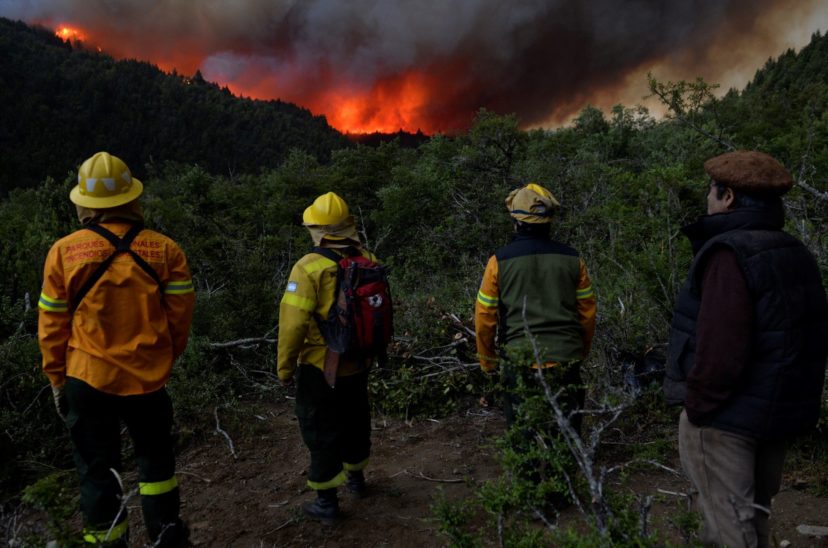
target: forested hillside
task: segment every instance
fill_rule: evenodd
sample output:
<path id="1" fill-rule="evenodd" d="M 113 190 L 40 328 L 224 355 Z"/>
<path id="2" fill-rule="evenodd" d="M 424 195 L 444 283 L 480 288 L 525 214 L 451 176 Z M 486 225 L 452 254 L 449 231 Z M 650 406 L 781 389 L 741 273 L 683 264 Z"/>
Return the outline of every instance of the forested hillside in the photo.
<path id="1" fill-rule="evenodd" d="M 820 184 L 823 191 L 827 180 L 828 154 L 824 140 L 828 125 L 828 40 L 824 35 L 816 34 L 811 43 L 799 52 L 789 50 L 775 59 L 770 59 L 741 93 L 732 91 L 723 99 L 721 107 L 721 123 L 732 133 L 733 141 L 741 146 L 761 149 L 778 157 L 798 175 L 807 182 Z"/>
<path id="2" fill-rule="evenodd" d="M 53 469 L 71 467 L 67 434 L 54 411 L 45 378 L 39 371 L 36 307 L 43 260 L 51 242 L 79 226 L 68 198 L 79 160 L 103 148 L 144 170 L 146 225 L 175 237 L 188 255 L 198 294 L 190 347 L 176 365 L 171 385 L 182 448 L 215 442 L 220 409 L 224 428 L 240 437 L 251 434 L 259 408 L 286 395 L 274 377 L 277 309 L 290 267 L 312 244 L 297 218 L 317 194 L 332 190 L 346 197 L 367 245 L 390 265 L 396 308 L 396 334 L 389 368 L 373 372 L 371 386 L 374 411 L 393 417 L 441 417 L 474 403 L 488 387 L 475 362 L 472 317 L 474 301 L 487 256 L 510 238 L 512 227 L 503 202 L 509 190 L 533 180 L 551 189 L 563 206 L 553 226 L 554 236 L 578 249 L 587 263 L 598 299 L 598 329 L 587 371 L 591 409 L 622 408 L 613 427 L 603 429 L 611 444 L 596 435 L 600 458 L 622 463 L 634 459 L 674 465 L 676 410 L 665 407 L 657 386 L 639 386 L 628 366 L 665 342 L 675 296 L 691 261 L 690 247 L 678 229 L 704 211 L 707 183 L 701 163 L 730 148 L 755 148 L 778 156 L 798 181 L 786 198 L 787 230 L 804 241 L 816 256 L 825 279 L 828 273 L 828 38 L 816 34 L 808 47 L 767 62 L 744 91 L 733 90 L 718 100 L 707 82 L 651 82 L 651 89 L 670 109 L 667 118 L 657 121 L 643 109 L 620 105 L 605 113 L 587 106 L 569 127 L 524 132 L 515 116 L 480 111 L 470 131 L 453 137 L 437 136 L 412 149 L 395 142 L 345 148 L 323 121 L 284 103 L 239 102 L 211 84 L 161 74 L 142 62 L 116 62 L 98 54 L 75 50 L 44 32 L 3 21 L 1 38 L 2 182 L 25 182 L 0 200 L 0 500 L 7 515 L 17 515 L 20 489 L 43 477 L 28 503 L 48 512 L 61 491 Z M 460 512 L 441 505 L 443 540 L 470 546 L 475 534 L 487 543 L 525 537 L 541 547 L 552 542 L 520 513 L 533 497 L 506 472 Z M 819 432 L 797 444 L 790 460 L 806 490 L 828 509 L 828 404 L 824 404 Z M 638 506 L 619 492 L 611 537 L 621 545 L 657 545 L 659 536 L 637 529 Z M 587 419 L 588 427 L 600 427 L 611 413 Z M 692 520 L 681 524 L 685 541 L 693 539 Z M 588 501 L 591 493 L 580 483 L 576 487 Z M 7 123 L 19 119 L 23 133 Z M 27 72 L 25 82 L 9 78 Z"/>
<path id="3" fill-rule="evenodd" d="M 102 53 L 85 49 L 81 43 L 70 44 L 55 36 L 51 31 L 0 18 L 0 147 L 3 151 L 0 166 L 0 195 L 15 187 L 31 187 L 48 175 L 62 180 L 71 166 L 85 159 L 91 150 L 115 149 L 140 178 L 145 163 L 170 161 L 200 165 L 213 174 L 253 172 L 279 166 L 294 147 L 321 159 L 328 160 L 331 150 L 349 145 L 344 137 L 328 125 L 324 117 L 312 115 L 308 110 L 280 101 L 260 101 L 236 98 L 226 89 L 204 81 L 198 73 L 188 76 L 164 73 L 149 63 L 134 60 L 116 61 Z"/>

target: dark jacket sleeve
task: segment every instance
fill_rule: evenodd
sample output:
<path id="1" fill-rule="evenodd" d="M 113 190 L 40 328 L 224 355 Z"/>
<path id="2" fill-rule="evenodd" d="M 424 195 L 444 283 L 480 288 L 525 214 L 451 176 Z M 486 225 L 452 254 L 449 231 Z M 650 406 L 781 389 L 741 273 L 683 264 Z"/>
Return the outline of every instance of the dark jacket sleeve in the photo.
<path id="1" fill-rule="evenodd" d="M 713 420 L 717 412 L 736 391 L 749 360 L 753 330 L 753 307 L 746 280 L 733 251 L 725 247 L 712 252 L 703 271 L 701 302 L 697 325 L 695 364 L 688 375 L 685 407 L 689 421 L 698 426 L 707 425 Z"/>

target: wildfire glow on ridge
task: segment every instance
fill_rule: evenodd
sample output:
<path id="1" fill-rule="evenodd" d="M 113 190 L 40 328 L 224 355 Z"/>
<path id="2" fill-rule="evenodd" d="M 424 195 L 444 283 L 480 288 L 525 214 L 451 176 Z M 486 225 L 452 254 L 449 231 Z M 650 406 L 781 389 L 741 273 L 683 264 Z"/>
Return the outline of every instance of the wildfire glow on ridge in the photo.
<path id="1" fill-rule="evenodd" d="M 63 24 L 59 25 L 55 31 L 55 35 L 60 38 L 66 41 L 81 41 L 85 40 L 85 34 L 77 28 L 67 25 Z"/>
<path id="2" fill-rule="evenodd" d="M 720 85 L 722 90 L 742 87 L 758 65 L 784 49 L 801 47 L 828 22 L 827 0 L 728 0 L 693 4 L 663 0 L 638 1 L 635 10 L 626 9 L 611 0 L 565 0 L 513 3 L 491 0 L 422 3 L 397 0 L 364 3 L 333 0 L 305 0 L 301 2 L 263 2 L 259 0 L 224 2 L 153 2 L 150 10 L 145 0 L 90 1 L 86 0 L 39 0 L 0 3 L 0 15 L 51 28 L 58 38 L 87 51 L 102 51 L 113 58 L 142 60 L 187 80 L 198 71 L 203 78 L 243 98 L 285 101 L 325 116 L 329 124 L 345 133 L 397 132 L 451 133 L 469 129 L 478 110 L 515 114 L 524 128 L 551 127 L 564 124 L 588 103 L 607 112 L 616 104 L 653 106 L 646 75 L 650 72 L 661 81 L 693 80 L 696 76 Z"/>

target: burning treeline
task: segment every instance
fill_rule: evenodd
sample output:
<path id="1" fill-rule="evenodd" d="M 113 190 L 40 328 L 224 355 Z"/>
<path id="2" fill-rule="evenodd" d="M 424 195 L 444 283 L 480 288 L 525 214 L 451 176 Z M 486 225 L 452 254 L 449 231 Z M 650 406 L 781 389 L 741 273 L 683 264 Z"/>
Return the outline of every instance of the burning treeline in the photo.
<path id="1" fill-rule="evenodd" d="M 776 26 L 797 27 L 819 4 L 818 0 L 801 1 L 743 0 L 688 2 L 661 0 L 616 1 L 610 0 L 567 0 L 504 2 L 497 0 L 442 1 L 368 0 L 341 2 L 335 0 L 212 2 L 140 1 L 36 0 L 2 8 L 2 15 L 50 26 L 69 39 L 83 39 L 116 57 L 149 60 L 163 69 L 190 75 L 199 69 L 206 79 L 225 85 L 238 94 L 263 99 L 276 98 L 293 102 L 325 115 L 333 126 L 345 132 L 398 131 L 450 132 L 467 128 L 475 111 L 482 106 L 500 112 L 515 112 L 526 127 L 563 122 L 589 102 L 605 107 L 623 100 L 640 101 L 644 71 L 655 67 L 668 77 L 693 78 L 699 74 L 714 82 L 745 66 L 754 67 L 785 46 L 786 35 Z"/>

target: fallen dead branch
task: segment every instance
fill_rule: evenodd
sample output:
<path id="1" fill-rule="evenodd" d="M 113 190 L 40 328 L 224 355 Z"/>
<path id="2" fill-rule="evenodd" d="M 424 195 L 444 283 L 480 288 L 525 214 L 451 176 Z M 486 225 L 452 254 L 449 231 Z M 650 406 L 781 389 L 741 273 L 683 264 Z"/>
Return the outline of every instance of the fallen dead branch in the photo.
<path id="1" fill-rule="evenodd" d="M 290 519 L 274 529 L 267 532 L 262 535 L 263 537 L 269 535 L 278 531 L 298 521 L 298 518 L 295 517 Z"/>
<path id="2" fill-rule="evenodd" d="M 448 316 L 451 319 L 454 326 L 462 331 L 467 335 L 473 339 L 476 339 L 476 335 L 474 331 L 466 326 L 462 322 L 457 315 L 453 313 L 449 313 Z"/>
<path id="3" fill-rule="evenodd" d="M 43 387 L 37 394 L 35 397 L 23 411 L 22 414 L 24 417 L 27 413 L 32 407 L 39 399 L 41 395 L 48 387 L 49 389 L 51 385 L 47 383 Z"/>
<path id="4" fill-rule="evenodd" d="M 412 477 L 413 477 L 433 482 L 444 483 L 461 483 L 465 480 L 461 479 L 446 479 L 432 478 L 425 475 L 421 473 L 416 474 L 412 473 L 406 469 L 403 472 Z"/>
<path id="5" fill-rule="evenodd" d="M 107 545 L 111 537 L 116 526 L 123 521 L 122 516 L 125 517 L 127 513 L 127 506 L 130 500 L 139 493 L 139 488 L 137 487 L 128 492 L 125 491 L 124 484 L 121 476 L 118 471 L 113 468 L 109 468 L 110 472 L 114 475 L 120 487 L 121 495 L 119 495 L 120 501 L 120 507 L 115 517 L 111 523 L 102 541 Z"/>
<path id="6" fill-rule="evenodd" d="M 214 415 L 216 423 L 216 432 L 221 435 L 225 438 L 227 442 L 232 455 L 234 459 L 238 459 L 235 449 L 234 444 L 228 433 L 221 428 L 218 415 L 218 407 L 214 407 Z"/>
<path id="7" fill-rule="evenodd" d="M 657 490 L 658 493 L 673 496 L 685 498 L 689 498 L 689 495 L 685 493 L 678 492 L 666 490 L 659 488 Z"/>
<path id="8" fill-rule="evenodd" d="M 194 477 L 206 483 L 210 483 L 213 481 L 212 480 L 203 476 L 190 472 L 178 470 L 176 474 L 186 475 Z"/>
<path id="9" fill-rule="evenodd" d="M 681 476 L 680 472 L 651 459 L 633 459 L 633 460 L 608 468 L 604 470 L 602 477 L 619 471 L 634 465 L 646 464 L 663 470 L 677 476 Z"/>
<path id="10" fill-rule="evenodd" d="M 231 341 L 212 343 L 209 346 L 214 349 L 221 348 L 226 348 L 240 346 L 250 346 L 265 343 L 271 344 L 276 342 L 276 338 L 270 338 L 266 335 L 262 337 L 246 338 Z"/>

